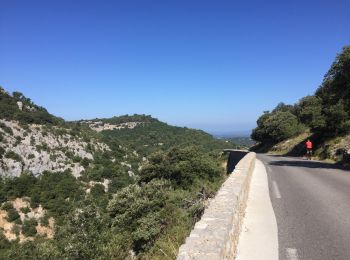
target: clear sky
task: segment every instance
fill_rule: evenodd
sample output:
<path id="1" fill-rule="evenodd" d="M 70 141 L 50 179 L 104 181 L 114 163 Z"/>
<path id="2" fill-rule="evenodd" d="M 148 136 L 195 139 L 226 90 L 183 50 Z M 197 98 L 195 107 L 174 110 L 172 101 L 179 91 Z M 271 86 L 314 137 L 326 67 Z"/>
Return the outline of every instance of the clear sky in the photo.
<path id="1" fill-rule="evenodd" d="M 223 132 L 249 132 L 255 125 L 256 119 L 265 110 L 271 110 L 278 102 L 293 103 L 302 97 L 315 91 L 334 59 L 344 45 L 350 44 L 350 1 L 336 0 L 329 1 L 299 0 L 254 1 L 192 0 L 99 0 L 93 1 L 63 0 L 37 1 L 0 0 L 0 84 L 8 91 L 20 91 L 37 103 L 47 108 L 52 113 L 68 120 L 83 119 L 135 113 L 149 114 L 171 124 L 203 129 L 212 133 Z"/>

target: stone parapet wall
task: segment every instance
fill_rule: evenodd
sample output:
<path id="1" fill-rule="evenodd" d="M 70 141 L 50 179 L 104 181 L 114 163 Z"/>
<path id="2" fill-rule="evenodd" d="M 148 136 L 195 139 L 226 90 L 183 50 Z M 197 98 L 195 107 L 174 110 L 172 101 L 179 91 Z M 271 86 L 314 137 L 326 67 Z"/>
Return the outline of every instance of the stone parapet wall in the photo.
<path id="1" fill-rule="evenodd" d="M 254 169 L 256 157 L 256 153 L 248 153 L 237 164 L 233 172 L 224 183 L 213 200 L 212 200 L 202 216 L 201 220 L 197 222 L 189 237 L 186 240 L 184 244 L 180 247 L 177 260 L 199 260 L 234 259 L 245 211 L 246 205 L 252 173 Z"/>

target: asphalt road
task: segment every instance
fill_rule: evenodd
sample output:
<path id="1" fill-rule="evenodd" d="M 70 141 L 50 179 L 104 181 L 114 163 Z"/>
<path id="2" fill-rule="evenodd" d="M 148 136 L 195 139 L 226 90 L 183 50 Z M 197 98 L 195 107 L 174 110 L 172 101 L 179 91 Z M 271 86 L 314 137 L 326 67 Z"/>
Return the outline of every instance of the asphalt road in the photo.
<path id="1" fill-rule="evenodd" d="M 338 169 L 329 164 L 293 158 L 263 155 L 259 155 L 256 157 L 264 163 L 268 176 L 270 197 L 277 222 L 278 229 L 279 259 L 285 259 L 292 260 L 301 259 L 350 260 L 350 171 Z"/>

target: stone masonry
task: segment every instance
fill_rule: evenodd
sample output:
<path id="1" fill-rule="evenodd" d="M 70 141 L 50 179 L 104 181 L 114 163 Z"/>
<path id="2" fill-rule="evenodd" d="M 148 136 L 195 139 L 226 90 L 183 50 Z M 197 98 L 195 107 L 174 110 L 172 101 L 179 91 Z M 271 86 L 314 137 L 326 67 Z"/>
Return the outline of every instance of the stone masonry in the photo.
<path id="1" fill-rule="evenodd" d="M 234 259 L 245 211 L 246 205 L 252 173 L 255 165 L 256 153 L 248 153 L 237 165 L 233 172 L 224 183 L 213 200 L 210 203 L 199 222 L 197 222 L 189 237 L 186 240 L 184 244 L 180 247 L 177 260 L 207 260 Z"/>

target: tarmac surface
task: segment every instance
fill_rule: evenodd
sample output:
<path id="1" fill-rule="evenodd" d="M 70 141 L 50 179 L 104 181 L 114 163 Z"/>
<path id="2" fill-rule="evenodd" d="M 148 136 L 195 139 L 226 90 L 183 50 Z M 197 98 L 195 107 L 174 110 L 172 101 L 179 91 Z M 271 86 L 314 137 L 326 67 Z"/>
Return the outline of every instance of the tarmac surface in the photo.
<path id="1" fill-rule="evenodd" d="M 278 249 L 279 259 L 296 260 L 301 259 L 350 260 L 350 171 L 340 169 L 330 164 L 314 161 L 309 161 L 298 158 L 283 157 L 258 154 L 257 157 L 265 166 L 268 178 L 268 185 L 270 197 L 278 229 Z M 261 244 L 266 242 L 261 239 Z"/>

